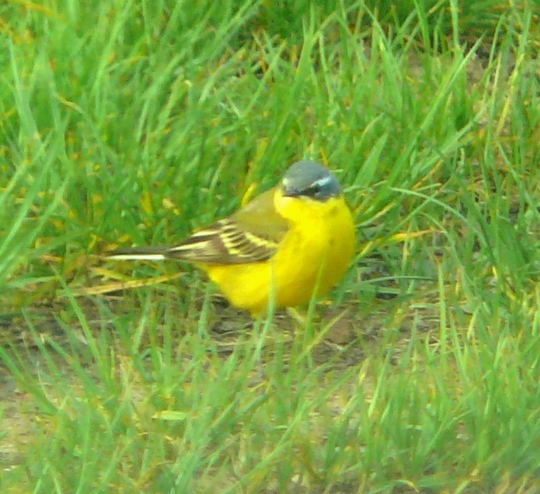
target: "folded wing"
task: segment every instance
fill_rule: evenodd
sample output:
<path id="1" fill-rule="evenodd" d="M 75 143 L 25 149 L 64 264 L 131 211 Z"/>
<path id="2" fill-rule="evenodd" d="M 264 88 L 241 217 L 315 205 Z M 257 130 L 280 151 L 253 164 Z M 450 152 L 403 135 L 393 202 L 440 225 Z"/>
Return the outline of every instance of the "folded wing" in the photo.
<path id="1" fill-rule="evenodd" d="M 151 260 L 174 259 L 203 264 L 239 264 L 259 262 L 267 260 L 272 257 L 278 248 L 280 242 L 288 229 L 288 222 L 276 212 L 273 203 L 274 188 L 262 194 L 230 217 L 218 221 L 212 225 L 195 232 L 181 243 L 172 246 L 152 247 L 146 247 L 120 250 L 110 253 L 109 257 L 115 259 L 146 259 Z"/>

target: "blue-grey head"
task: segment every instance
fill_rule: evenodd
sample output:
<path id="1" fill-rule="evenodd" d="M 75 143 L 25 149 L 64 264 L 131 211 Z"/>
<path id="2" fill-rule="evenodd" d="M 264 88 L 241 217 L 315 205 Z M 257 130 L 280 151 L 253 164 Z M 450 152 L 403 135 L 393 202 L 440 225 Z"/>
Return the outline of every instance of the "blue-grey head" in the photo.
<path id="1" fill-rule="evenodd" d="M 342 193 L 342 188 L 334 174 L 329 171 L 326 167 L 316 162 L 307 160 L 294 163 L 287 171 L 282 181 L 282 192 L 285 197 L 306 197 L 320 201 L 325 201 L 333 197 L 339 197 Z"/>

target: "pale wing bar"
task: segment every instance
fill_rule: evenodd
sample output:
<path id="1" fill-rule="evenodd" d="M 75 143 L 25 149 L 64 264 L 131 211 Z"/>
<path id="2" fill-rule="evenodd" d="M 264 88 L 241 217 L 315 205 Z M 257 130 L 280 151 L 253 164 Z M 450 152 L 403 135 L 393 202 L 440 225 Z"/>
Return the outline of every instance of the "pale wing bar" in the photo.
<path id="1" fill-rule="evenodd" d="M 217 222 L 212 226 L 194 233 L 182 243 L 170 248 L 164 253 L 166 258 L 174 258 L 197 263 L 216 264 L 241 264 L 266 261 L 277 251 L 278 244 L 270 239 L 244 230 L 233 219 L 225 219 Z"/>

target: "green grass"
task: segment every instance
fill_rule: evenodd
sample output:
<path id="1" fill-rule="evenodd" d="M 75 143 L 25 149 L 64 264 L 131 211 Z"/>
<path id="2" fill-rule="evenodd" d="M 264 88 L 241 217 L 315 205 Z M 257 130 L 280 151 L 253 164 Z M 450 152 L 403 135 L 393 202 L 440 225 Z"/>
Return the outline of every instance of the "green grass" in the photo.
<path id="1" fill-rule="evenodd" d="M 36 3 L 14 1 L 0 7 L 2 82 L 0 88 L 0 314 L 1 327 L 0 486 L 5 493 L 141 492 L 218 493 L 537 493 L 540 489 L 539 280 L 540 105 L 538 8 L 534 2 L 481 1 L 459 9 L 457 1 L 369 2 L 254 1 L 194 2 L 84 2 L 53 0 Z M 253 183 L 259 192 L 275 184 L 288 165 L 301 158 L 318 159 L 338 172 L 358 224 L 358 255 L 345 280 L 315 312 L 304 330 L 283 314 L 247 326 L 249 318 L 217 303 L 202 274 L 186 266 L 104 262 L 98 255 L 114 246 L 172 242 L 234 210 Z M 85 288 L 161 275 L 174 276 L 181 269 L 181 279 L 109 295 L 84 295 Z"/>

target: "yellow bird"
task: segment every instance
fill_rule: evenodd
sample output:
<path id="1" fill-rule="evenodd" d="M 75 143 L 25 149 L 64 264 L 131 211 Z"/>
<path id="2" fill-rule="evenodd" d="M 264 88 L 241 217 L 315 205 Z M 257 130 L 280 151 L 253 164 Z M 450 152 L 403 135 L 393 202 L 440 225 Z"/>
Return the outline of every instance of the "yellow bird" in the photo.
<path id="1" fill-rule="evenodd" d="M 120 249 L 107 254 L 110 259 L 125 260 L 145 259 L 150 260 L 174 259 L 193 263 L 203 269 L 233 305 L 248 310 L 255 316 L 265 312 L 272 300 L 276 308 L 305 304 L 315 295 L 324 295 L 342 278 L 350 263 L 354 251 L 355 232 L 352 214 L 344 199 L 342 188 L 334 175 L 321 164 L 311 161 L 299 161 L 290 167 L 278 186 L 265 192 L 230 216 L 196 232 L 177 245 Z"/>

